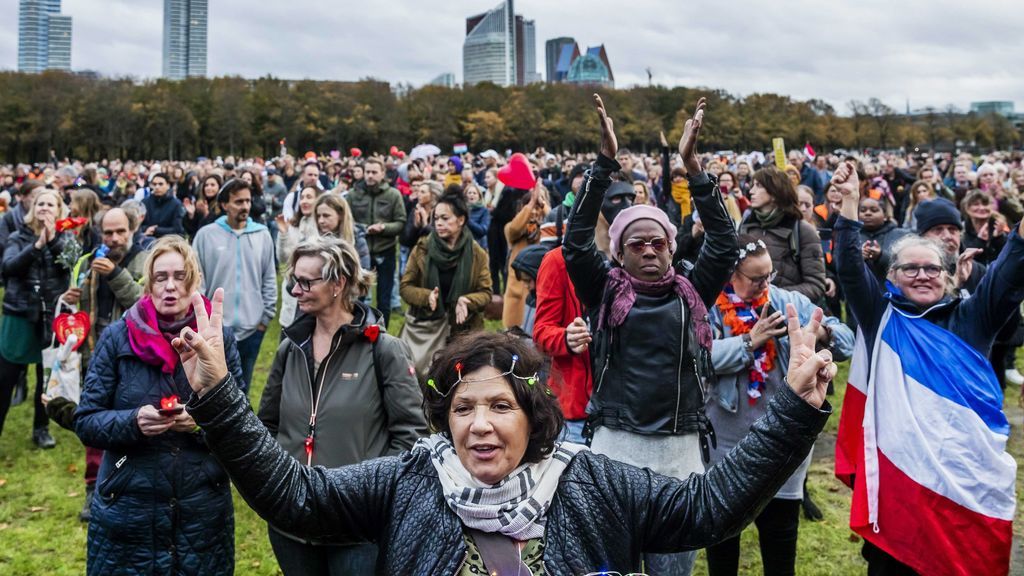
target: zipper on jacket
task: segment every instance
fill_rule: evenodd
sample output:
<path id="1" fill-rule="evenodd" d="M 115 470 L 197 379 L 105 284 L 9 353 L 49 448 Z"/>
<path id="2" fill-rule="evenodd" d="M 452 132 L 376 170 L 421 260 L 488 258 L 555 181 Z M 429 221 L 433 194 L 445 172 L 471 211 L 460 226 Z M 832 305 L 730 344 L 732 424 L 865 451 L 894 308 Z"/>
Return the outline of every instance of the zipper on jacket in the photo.
<path id="1" fill-rule="evenodd" d="M 337 349 L 334 347 L 325 359 L 324 363 L 321 367 L 321 376 L 320 383 L 317 390 L 316 398 L 312 398 L 311 412 L 308 435 L 305 440 L 305 449 L 307 457 L 307 466 L 311 466 L 312 455 L 315 442 L 316 423 L 318 406 L 323 388 L 328 366 L 330 361 Z M 305 368 L 308 376 L 309 375 L 308 362 L 304 362 Z M 314 381 L 310 376 L 310 384 Z"/>
<path id="2" fill-rule="evenodd" d="M 681 380 L 681 373 L 686 347 L 685 333 L 686 331 L 686 310 L 682 298 L 677 298 L 680 308 L 681 313 L 680 346 L 680 356 L 677 365 L 677 392 L 674 417 L 673 422 L 673 434 L 678 433 L 678 423 L 682 389 Z"/>
<path id="3" fill-rule="evenodd" d="M 462 560 L 453 574 L 453 576 L 458 576 L 468 560 L 469 554 L 468 548 Z"/>

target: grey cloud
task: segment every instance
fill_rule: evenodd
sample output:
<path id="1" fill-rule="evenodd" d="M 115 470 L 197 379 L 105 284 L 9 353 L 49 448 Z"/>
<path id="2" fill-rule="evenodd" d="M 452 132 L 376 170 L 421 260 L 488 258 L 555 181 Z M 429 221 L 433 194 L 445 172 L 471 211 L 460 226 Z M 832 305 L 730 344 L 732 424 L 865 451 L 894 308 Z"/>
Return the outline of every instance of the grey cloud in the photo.
<path id="1" fill-rule="evenodd" d="M 847 100 L 877 97 L 901 111 L 908 97 L 912 107 L 957 105 L 965 109 L 971 100 L 1014 100 L 1024 112 L 1024 83 L 1019 78 L 1018 54 L 1024 53 L 1024 18 L 1013 4 L 999 1 L 864 0 L 847 2 L 737 0 L 712 5 L 668 0 L 633 0 L 627 4 L 574 1 L 517 0 L 516 11 L 537 22 L 537 68 L 543 73 L 545 39 L 573 35 L 583 47 L 605 43 L 619 86 L 647 83 L 646 68 L 652 67 L 657 84 L 717 87 L 739 95 L 774 91 L 801 99 L 822 98 L 844 113 Z M 420 84 L 445 71 L 461 76 L 461 47 L 465 17 L 491 8 L 498 0 L 419 1 L 315 0 L 283 2 L 271 0 L 210 0 L 209 74 L 351 80 L 367 77 Z M 106 74 L 152 77 L 160 74 L 163 0 L 64 0 L 64 12 L 74 16 L 73 66 L 77 69 L 94 69 Z M 17 34 L 0 36 L 0 67 L 16 67 Z M 0 17 L 12 23 L 17 21 L 17 0 L 0 0 Z"/>

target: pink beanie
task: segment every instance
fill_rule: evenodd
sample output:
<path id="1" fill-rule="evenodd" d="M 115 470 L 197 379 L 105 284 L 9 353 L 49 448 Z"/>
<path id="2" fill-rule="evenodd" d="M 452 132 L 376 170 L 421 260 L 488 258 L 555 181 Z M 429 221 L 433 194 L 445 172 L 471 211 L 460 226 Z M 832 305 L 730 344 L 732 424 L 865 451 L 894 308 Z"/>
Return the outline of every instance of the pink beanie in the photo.
<path id="1" fill-rule="evenodd" d="M 674 253 L 676 249 L 676 240 L 677 228 L 669 221 L 665 212 L 656 207 L 648 205 L 634 205 L 620 212 L 614 219 L 609 229 L 611 257 L 617 262 L 621 262 L 622 235 L 628 226 L 634 222 L 644 219 L 654 220 L 665 230 L 670 247 L 670 251 Z"/>

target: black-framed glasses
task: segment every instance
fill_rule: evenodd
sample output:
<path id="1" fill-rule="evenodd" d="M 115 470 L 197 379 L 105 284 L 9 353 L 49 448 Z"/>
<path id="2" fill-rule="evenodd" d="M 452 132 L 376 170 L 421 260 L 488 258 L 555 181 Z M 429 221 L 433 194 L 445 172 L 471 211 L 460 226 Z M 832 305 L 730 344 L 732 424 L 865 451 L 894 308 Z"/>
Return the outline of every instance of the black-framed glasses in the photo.
<path id="1" fill-rule="evenodd" d="M 750 276 L 744 273 L 737 268 L 735 271 L 744 277 L 752 283 L 756 285 L 767 283 L 771 283 L 777 276 L 778 272 L 774 270 L 766 275 L 756 277 Z"/>
<path id="2" fill-rule="evenodd" d="M 294 275 L 290 275 L 288 280 L 287 289 L 290 294 L 296 285 L 299 287 L 301 291 L 306 293 L 310 292 L 314 283 L 320 281 L 324 280 L 323 277 L 313 278 L 311 279 L 299 278 Z"/>
<path id="3" fill-rule="evenodd" d="M 895 267 L 909 278 L 917 278 L 922 271 L 923 271 L 927 279 L 935 279 L 940 275 L 943 269 L 941 266 L 935 265 L 904 264 Z"/>
<path id="4" fill-rule="evenodd" d="M 656 253 L 660 253 L 666 251 L 669 245 L 667 239 L 660 237 L 647 241 L 637 238 L 628 240 L 624 245 L 632 252 L 638 255 L 643 254 L 647 247 L 650 246 Z"/>

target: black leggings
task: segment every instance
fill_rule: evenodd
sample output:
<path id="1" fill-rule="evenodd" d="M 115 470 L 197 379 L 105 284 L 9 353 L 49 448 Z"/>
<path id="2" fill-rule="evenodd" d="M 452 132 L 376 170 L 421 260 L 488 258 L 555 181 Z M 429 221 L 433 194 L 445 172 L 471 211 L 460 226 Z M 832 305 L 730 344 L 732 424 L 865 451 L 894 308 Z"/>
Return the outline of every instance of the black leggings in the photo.
<path id="1" fill-rule="evenodd" d="M 908 566 L 900 562 L 884 551 L 865 540 L 861 552 L 862 556 L 868 563 L 867 576 L 917 576 L 918 573 Z"/>
<path id="2" fill-rule="evenodd" d="M 764 576 L 792 576 L 795 572 L 800 507 L 801 500 L 772 499 L 755 520 L 758 532 Z M 707 548 L 708 572 L 710 576 L 735 576 L 738 572 L 740 553 L 740 535 Z"/>
<path id="3" fill-rule="evenodd" d="M 0 434 L 2 434 L 5 419 L 10 407 L 13 393 L 22 372 L 27 371 L 28 365 L 10 363 L 0 355 Z M 34 408 L 33 429 L 47 426 L 48 420 L 45 408 L 42 404 L 41 397 L 43 390 L 43 364 L 38 362 L 35 366 L 36 382 L 35 391 L 32 397 Z"/>

